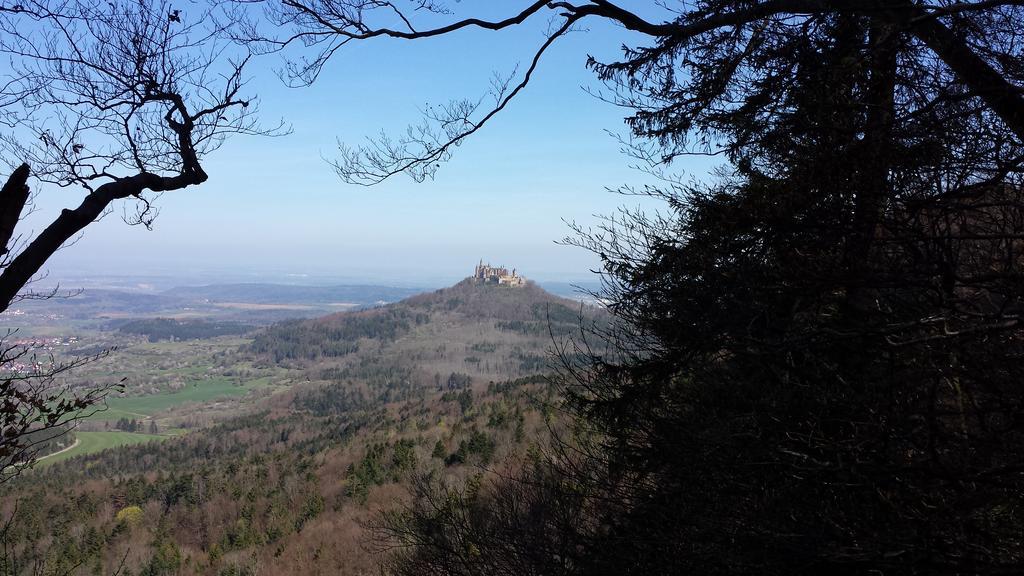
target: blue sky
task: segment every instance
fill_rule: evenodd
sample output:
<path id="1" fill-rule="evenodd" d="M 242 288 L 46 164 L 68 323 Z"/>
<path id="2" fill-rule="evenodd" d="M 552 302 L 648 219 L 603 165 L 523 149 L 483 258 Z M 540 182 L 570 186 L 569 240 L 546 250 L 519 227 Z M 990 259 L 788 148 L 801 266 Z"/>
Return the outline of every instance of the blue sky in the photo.
<path id="1" fill-rule="evenodd" d="M 605 188 L 647 179 L 632 169 L 606 130 L 622 131 L 624 111 L 584 93 L 583 87 L 601 88 L 584 64 L 589 53 L 601 59 L 614 59 L 621 45 L 637 40 L 622 28 L 595 22 L 555 44 L 542 62 L 531 85 L 506 110 L 464 144 L 433 181 L 417 184 L 403 175 L 371 188 L 343 184 L 322 159 L 335 154 L 337 139 L 354 144 L 381 131 L 396 133 L 419 118 L 418 109 L 426 104 L 482 94 L 493 71 L 508 72 L 518 63 L 526 64 L 548 24 L 542 17 L 529 25 L 503 32 L 467 31 L 441 38 L 412 42 L 383 39 L 353 45 L 337 53 L 313 88 L 286 88 L 271 72 L 281 61 L 272 55 L 252 65 L 249 88 L 261 98 L 261 116 L 271 124 L 281 117 L 294 128 L 291 135 L 279 138 L 235 137 L 204 161 L 210 180 L 202 186 L 163 195 L 157 203 L 162 211 L 152 231 L 123 224 L 119 210 L 87 231 L 84 238 L 58 255 L 49 266 L 52 279 L 89 272 L 174 274 L 199 270 L 275 275 L 292 274 L 439 284 L 466 276 L 479 257 L 518 268 L 525 275 L 548 280 L 580 280 L 597 261 L 583 250 L 554 244 L 568 232 L 564 220 L 588 223 L 622 205 L 637 206 L 639 200 L 608 193 Z M 78 201 L 74 191 L 44 189 L 37 202 L 42 216 Z M 674 170 L 701 178 L 709 170 L 708 162 L 695 159 L 676 162 Z M 469 1 L 454 5 L 462 14 L 481 3 Z M 511 8 L 523 3 L 493 3 Z"/>

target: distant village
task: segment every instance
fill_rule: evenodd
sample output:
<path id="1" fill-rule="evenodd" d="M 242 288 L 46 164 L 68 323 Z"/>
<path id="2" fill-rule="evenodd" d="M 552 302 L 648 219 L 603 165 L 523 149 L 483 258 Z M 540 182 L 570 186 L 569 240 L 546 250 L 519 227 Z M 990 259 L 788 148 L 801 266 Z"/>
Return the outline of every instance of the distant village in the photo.
<path id="1" fill-rule="evenodd" d="M 36 311 L 31 314 L 41 319 L 53 321 L 63 319 L 63 315 L 52 313 L 41 314 Z M 3 312 L 0 312 L 0 316 L 27 316 L 29 313 L 21 309 L 9 309 Z"/>
<path id="2" fill-rule="evenodd" d="M 80 339 L 76 336 L 68 337 L 27 338 L 5 341 L 4 344 L 11 346 L 7 351 L 17 354 L 16 350 L 26 350 L 30 352 L 22 359 L 14 358 L 0 365 L 0 370 L 16 374 L 29 374 L 51 368 L 54 364 L 52 354 L 58 351 L 60 347 L 66 347 L 78 344 Z M 37 354 L 44 354 L 43 359 L 38 359 Z"/>
<path id="3" fill-rule="evenodd" d="M 475 269 L 473 277 L 476 282 L 486 284 L 493 284 L 520 287 L 525 285 L 525 280 L 522 276 L 518 276 L 514 267 L 510 273 L 506 267 L 495 267 L 490 265 L 490 263 L 484 264 L 482 258 Z"/>

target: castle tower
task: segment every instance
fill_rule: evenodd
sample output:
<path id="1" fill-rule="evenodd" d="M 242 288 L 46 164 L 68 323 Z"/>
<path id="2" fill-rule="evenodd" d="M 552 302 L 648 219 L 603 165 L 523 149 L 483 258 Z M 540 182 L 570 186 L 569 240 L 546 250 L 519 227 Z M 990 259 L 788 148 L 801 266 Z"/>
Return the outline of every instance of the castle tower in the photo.
<path id="1" fill-rule="evenodd" d="M 521 286 L 525 285 L 524 278 L 517 275 L 517 269 L 513 268 L 510 273 L 509 268 L 492 266 L 489 262 L 485 264 L 481 258 L 474 270 L 473 278 L 477 282 L 488 284 L 493 284 L 515 286 Z"/>

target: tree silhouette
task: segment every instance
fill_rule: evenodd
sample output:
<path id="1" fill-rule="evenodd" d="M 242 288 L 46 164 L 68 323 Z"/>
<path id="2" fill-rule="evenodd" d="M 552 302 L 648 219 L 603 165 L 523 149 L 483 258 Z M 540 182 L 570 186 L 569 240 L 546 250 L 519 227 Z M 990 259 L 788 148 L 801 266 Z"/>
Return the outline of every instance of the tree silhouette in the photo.
<path id="1" fill-rule="evenodd" d="M 21 299 L 54 297 L 57 291 L 38 293 L 28 288 L 50 257 L 123 199 L 136 202 L 137 210 L 126 222 L 149 226 L 156 215 L 154 195 L 201 184 L 208 179 L 202 160 L 232 134 L 270 134 L 254 121 L 255 100 L 242 94 L 248 53 L 223 42 L 207 11 L 198 6 L 182 11 L 166 0 L 50 2 L 46 0 L 31 0 L 0 7 L 0 53 L 10 64 L 0 85 L 0 156 L 12 170 L 0 196 L 0 313 Z M 73 422 L 83 410 L 97 405 L 109 390 L 69 391 L 58 384 L 55 377 L 81 361 L 64 364 L 40 360 L 5 381 L 0 408 L 0 465 L 32 462 L 34 452 L 20 442 L 26 431 Z M 84 193 L 78 206 L 62 210 L 42 231 L 33 236 L 18 227 L 32 205 L 31 179 L 41 187 L 78 188 Z M 33 345 L 19 345 L 7 334 L 0 363 L 9 372 L 14 361 L 32 354 Z"/>
<path id="2" fill-rule="evenodd" d="M 1021 379 L 1024 211 L 1021 39 L 1024 10 L 1017 2 L 710 1 L 649 8 L 662 14 L 660 22 L 608 2 L 537 2 L 505 19 L 464 18 L 426 28 L 396 3 L 327 1 L 274 3 L 272 13 L 295 34 L 263 40 L 268 48 L 303 41 L 320 51 L 293 71 L 300 81 L 314 80 L 325 60 L 349 42 L 384 36 L 411 41 L 472 27 L 500 30 L 546 14 L 556 22 L 523 75 L 495 87 L 493 107 L 460 104 L 428 112 L 427 123 L 404 136 L 342 151 L 338 172 L 348 180 L 371 184 L 404 171 L 421 180 L 524 88 L 548 46 L 587 18 L 611 19 L 651 41 L 627 49 L 619 62 L 588 64 L 610 87 L 610 99 L 630 110 L 631 152 L 664 180 L 660 187 L 622 190 L 662 198 L 669 211 L 652 217 L 627 211 L 569 240 L 596 252 L 604 262 L 602 298 L 619 321 L 614 330 L 590 335 L 563 352 L 565 393 L 580 430 L 548 462 L 542 477 L 555 477 L 553 495 L 534 494 L 539 511 L 563 492 L 576 498 L 568 552 L 530 560 L 533 573 L 898 574 L 1015 573 L 1024 561 L 1016 544 L 1021 522 Z M 411 513 L 384 524 L 401 548 L 398 572 L 437 565 L 454 574 L 484 573 L 528 553 L 530 528 L 505 530 L 498 539 L 474 538 L 495 522 L 485 501 L 450 509 L 453 499 L 430 489 L 418 496 Z M 706 185 L 674 181 L 663 167 L 682 154 L 722 154 L 730 167 Z M 525 509 L 507 521 L 545 528 L 553 517 Z M 498 483 L 490 496 L 498 503 L 522 486 Z M 446 14 L 444 6 L 424 4 L 433 22 Z"/>
<path id="3" fill-rule="evenodd" d="M 637 112 L 627 121 L 637 136 L 654 138 L 666 149 L 659 151 L 662 162 L 694 148 L 695 143 L 708 150 L 718 145 L 715 117 L 742 106 L 736 102 L 761 103 L 768 113 L 771 101 L 759 101 L 751 91 L 760 84 L 761 92 L 786 89 L 759 81 L 758 59 L 766 52 L 765 39 L 812 33 L 821 23 L 840 15 L 873 20 L 880 29 L 898 29 L 906 38 L 908 50 L 940 71 L 955 91 L 968 93 L 1018 139 L 1024 138 L 1024 99 L 1021 70 L 1015 64 L 1019 49 L 1014 46 L 1020 3 L 1008 0 L 977 3 L 892 1 L 812 0 L 709 0 L 693 3 L 658 3 L 636 12 L 604 0 L 577 3 L 539 0 L 502 18 L 458 17 L 453 7 L 440 2 L 417 0 L 386 2 L 359 0 L 265 0 L 262 4 L 275 34 L 240 8 L 232 16 L 242 24 L 233 32 L 237 38 L 264 51 L 285 51 L 295 44 L 302 47 L 301 56 L 290 59 L 286 78 L 299 84 L 315 82 L 325 63 L 350 43 L 380 38 L 411 41 L 452 34 L 471 28 L 500 31 L 534 20 L 548 19 L 550 31 L 522 72 L 496 77 L 484 98 L 458 100 L 426 110 L 424 120 L 398 137 L 383 137 L 361 147 L 342 146 L 334 167 L 342 178 L 350 183 L 373 184 L 403 172 L 419 181 L 431 177 L 456 147 L 504 109 L 528 84 L 549 46 L 586 21 L 600 19 L 613 22 L 650 40 L 646 46 L 626 50 L 624 60 L 610 64 L 588 62 L 601 79 L 614 83 L 613 100 Z"/>

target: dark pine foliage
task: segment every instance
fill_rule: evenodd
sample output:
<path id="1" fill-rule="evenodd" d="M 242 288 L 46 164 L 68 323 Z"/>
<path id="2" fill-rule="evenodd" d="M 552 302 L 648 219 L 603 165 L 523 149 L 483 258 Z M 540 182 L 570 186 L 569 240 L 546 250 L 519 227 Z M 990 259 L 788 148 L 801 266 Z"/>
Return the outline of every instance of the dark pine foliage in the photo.
<path id="1" fill-rule="evenodd" d="M 738 57 L 751 77 L 735 86 L 745 97 L 737 107 L 718 103 L 689 114 L 666 110 L 637 116 L 642 130 L 671 136 L 683 117 L 727 137 L 735 170 L 716 185 L 654 192 L 668 201 L 672 215 L 656 220 L 639 216 L 582 241 L 603 255 L 606 299 L 626 329 L 608 337 L 615 354 L 594 353 L 569 385 L 570 401 L 580 416 L 605 435 L 595 452 L 609 470 L 600 476 L 601 493 L 625 496 L 600 512 L 599 554 L 582 562 L 595 572 L 670 573 L 682 566 L 707 573 L 809 574 L 998 573 L 1021 569 L 1022 420 L 1024 365 L 1020 364 L 1024 208 L 1016 141 L 899 27 L 867 18 L 836 14 L 802 23 L 766 23 L 764 28 L 729 32 L 724 44 L 695 46 L 697 77 L 722 74 L 713 68 Z M 656 90 L 685 93 L 667 78 Z"/>
<path id="2" fill-rule="evenodd" d="M 358 350 L 358 340 L 362 338 L 377 339 L 386 342 L 392 341 L 409 330 L 410 326 L 427 321 L 425 316 L 413 314 L 403 309 L 395 308 L 383 308 L 377 310 L 334 316 L 316 320 L 299 320 L 282 322 L 257 335 L 250 348 L 253 353 L 272 356 L 275 362 L 286 360 L 315 360 L 322 357 L 342 357 Z"/>
<path id="3" fill-rule="evenodd" d="M 919 20 L 894 21 L 889 13 L 826 8 L 822 2 L 809 15 L 760 18 L 683 38 L 668 35 L 612 65 L 591 64 L 637 112 L 628 120 L 636 135 L 656 142 L 637 154 L 655 160 L 718 144 L 731 165 L 713 184 L 672 183 L 639 191 L 665 200 L 668 211 L 653 217 L 627 212 L 575 240 L 602 258 L 603 298 L 620 324 L 565 351 L 565 392 L 580 429 L 532 478 L 499 481 L 473 497 L 499 503 L 534 483 L 515 519 L 500 519 L 474 500 L 457 523 L 437 524 L 451 502 L 433 508 L 427 490 L 400 522 L 385 525 L 409 546 L 394 558 L 400 574 L 435 567 L 448 573 L 502 573 L 516 557 L 531 557 L 530 574 L 1008 574 L 1022 571 L 1024 402 L 1021 317 L 1024 294 L 1024 190 L 1020 139 L 919 39 Z M 1017 83 L 1024 12 L 1017 7 L 976 8 L 945 19 L 953 33 L 1002 66 L 1006 78 Z M 579 519 L 547 543 L 551 555 L 538 562 L 535 536 L 569 514 Z M 707 2 L 685 18 L 738 10 L 748 3 Z M 458 536 L 474 544 L 471 552 L 440 552 Z M 503 527 L 502 539 L 480 539 L 496 523 Z"/>

